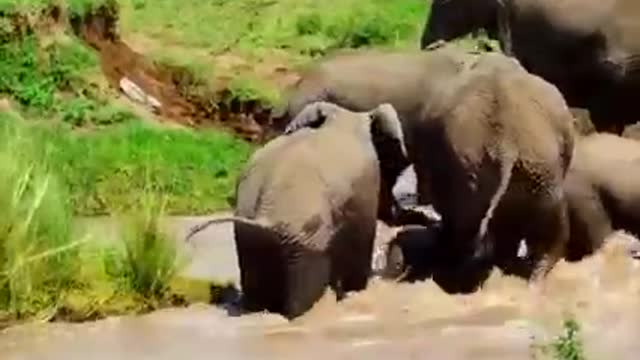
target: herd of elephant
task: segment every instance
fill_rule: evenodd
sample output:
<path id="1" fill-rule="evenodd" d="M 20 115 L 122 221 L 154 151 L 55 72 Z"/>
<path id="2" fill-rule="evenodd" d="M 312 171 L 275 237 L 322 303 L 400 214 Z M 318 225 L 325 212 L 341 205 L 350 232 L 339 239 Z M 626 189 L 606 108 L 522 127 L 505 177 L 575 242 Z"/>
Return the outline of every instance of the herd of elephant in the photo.
<path id="1" fill-rule="evenodd" d="M 420 50 L 356 50 L 339 52 L 316 63 L 289 89 L 287 102 L 280 113 L 281 133 L 254 153 L 237 181 L 234 216 L 196 225 L 189 237 L 213 223 L 233 221 L 244 310 L 276 312 L 292 319 L 307 312 L 330 286 L 340 300 L 349 292 L 364 290 L 372 274 L 372 256 L 378 219 L 414 234 L 411 246 L 389 246 L 386 274 L 391 277 L 424 271 L 449 293 L 476 291 L 494 267 L 528 280 L 533 286 L 541 283 L 559 260 L 577 261 L 598 251 L 607 236 L 619 229 L 640 235 L 640 130 L 630 121 L 638 115 L 633 103 L 636 57 L 634 41 L 640 42 L 640 4 L 635 0 L 434 0 Z M 392 192 L 397 179 L 408 166 L 414 167 L 419 205 L 431 205 L 440 216 L 438 223 L 400 206 Z M 503 51 L 467 52 L 447 41 L 483 27 L 499 39 Z M 581 108 L 589 113 L 594 128 L 584 127 L 584 118 L 576 115 Z M 526 255 L 518 253 L 522 240 L 526 245 Z"/>

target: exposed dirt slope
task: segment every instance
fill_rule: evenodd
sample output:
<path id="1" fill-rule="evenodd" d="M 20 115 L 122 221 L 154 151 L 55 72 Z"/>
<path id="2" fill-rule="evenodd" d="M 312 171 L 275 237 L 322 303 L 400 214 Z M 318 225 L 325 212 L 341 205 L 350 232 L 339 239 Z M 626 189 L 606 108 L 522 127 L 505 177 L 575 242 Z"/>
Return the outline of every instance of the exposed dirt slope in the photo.
<path id="1" fill-rule="evenodd" d="M 72 18 L 71 22 L 77 35 L 99 52 L 102 71 L 107 78 L 111 86 L 122 91 L 126 89 L 137 93 L 140 98 L 154 104 L 151 108 L 163 118 L 190 127 L 207 127 L 214 126 L 227 128 L 248 140 L 256 142 L 263 142 L 277 132 L 272 125 L 271 107 L 257 100 L 243 101 L 232 97 L 230 90 L 223 85 L 218 89 L 206 89 L 185 69 L 158 64 L 145 58 L 145 56 L 131 48 L 120 36 L 117 27 L 118 15 L 116 6 L 103 6 L 81 18 Z M 280 85 L 284 87 L 296 79 L 296 76 L 288 76 L 288 81 Z"/>

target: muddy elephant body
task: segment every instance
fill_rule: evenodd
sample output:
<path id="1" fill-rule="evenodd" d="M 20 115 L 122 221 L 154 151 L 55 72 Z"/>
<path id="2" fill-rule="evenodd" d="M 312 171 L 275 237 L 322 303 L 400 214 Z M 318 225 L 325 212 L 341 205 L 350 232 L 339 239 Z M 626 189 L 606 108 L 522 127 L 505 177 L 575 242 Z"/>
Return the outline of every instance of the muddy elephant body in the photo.
<path id="1" fill-rule="evenodd" d="M 434 207 L 442 217 L 444 237 L 450 249 L 446 264 L 460 262 L 460 279 L 464 278 L 467 271 L 466 259 L 482 259 L 485 254 L 492 254 L 492 263 L 505 268 L 517 263 L 517 250 L 521 239 L 525 238 L 533 254 L 533 263 L 526 275 L 533 281 L 543 278 L 560 257 L 568 237 L 566 204 L 562 190 L 562 183 L 572 157 L 574 133 L 572 116 L 562 96 L 556 88 L 539 77 L 527 73 L 517 61 L 503 55 L 490 53 L 480 56 L 473 65 L 449 81 L 447 89 L 429 101 L 423 110 L 422 122 L 405 132 L 406 141 L 420 144 L 415 165 L 419 192 L 430 191 Z"/>
<path id="2" fill-rule="evenodd" d="M 426 20 L 421 39 L 420 48 L 424 49 L 439 40 L 449 41 L 468 34 L 472 34 L 477 35 L 480 29 L 484 29 L 488 37 L 495 40 L 501 40 L 499 32 L 498 13 L 501 0 L 432 0 L 429 15 Z"/>
<path id="3" fill-rule="evenodd" d="M 189 236 L 215 222 L 234 221 L 234 235 L 239 264 L 244 309 L 251 311 L 266 310 L 279 313 L 291 319 L 305 313 L 320 298 L 329 285 L 341 299 L 345 292 L 365 289 L 368 281 L 376 223 L 377 196 L 370 196 L 380 190 L 380 165 L 385 159 L 379 159 L 372 137 L 372 132 L 389 135 L 397 145 L 400 152 L 405 153 L 398 117 L 390 106 L 382 105 L 367 113 L 354 113 L 325 104 L 307 106 L 298 116 L 304 118 L 313 117 L 320 120 L 314 127 L 279 136 L 254 153 L 239 178 L 236 189 L 236 202 L 234 218 L 213 220 L 194 228 Z"/>
<path id="4" fill-rule="evenodd" d="M 580 138 L 577 142 L 575 155 L 565 181 L 565 192 L 568 199 L 571 228 L 571 235 L 566 257 L 570 261 L 575 261 L 591 254 L 602 246 L 605 238 L 617 230 L 624 230 L 640 237 L 640 154 L 640 142 L 611 134 L 599 133 Z"/>
<path id="5" fill-rule="evenodd" d="M 555 0 L 506 0 L 505 24 L 508 29 L 511 52 L 529 72 L 539 75 L 559 88 L 570 106 L 584 108 L 589 110 L 597 130 L 620 133 L 624 125 L 638 121 L 639 111 L 634 99 L 640 88 L 639 75 L 640 35 L 640 3 L 634 0 L 614 0 L 610 1 L 588 0 L 559 1 Z"/>
<path id="6" fill-rule="evenodd" d="M 397 110 L 404 132 L 411 131 L 412 123 L 418 122 L 426 99 L 430 98 L 445 85 L 448 80 L 459 72 L 475 56 L 449 46 L 431 51 L 388 52 L 374 51 L 363 51 L 338 55 L 324 59 L 305 72 L 297 83 L 288 90 L 288 103 L 279 116 L 290 120 L 298 114 L 305 105 L 317 101 L 327 101 L 353 111 L 365 111 L 383 103 L 389 103 Z M 392 217 L 391 206 L 393 199 L 392 188 L 398 176 L 416 157 L 416 143 L 407 140 L 406 146 L 410 158 L 406 162 L 398 161 L 383 169 L 379 218 L 389 223 Z M 429 204 L 430 200 L 427 193 L 421 193 L 418 200 L 422 204 Z"/>

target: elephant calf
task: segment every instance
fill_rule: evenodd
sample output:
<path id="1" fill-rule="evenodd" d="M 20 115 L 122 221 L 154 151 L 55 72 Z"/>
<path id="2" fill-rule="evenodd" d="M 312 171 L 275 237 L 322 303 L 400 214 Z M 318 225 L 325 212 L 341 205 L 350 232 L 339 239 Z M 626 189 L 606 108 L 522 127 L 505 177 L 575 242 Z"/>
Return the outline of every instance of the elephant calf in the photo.
<path id="1" fill-rule="evenodd" d="M 237 201 L 233 217 L 208 221 L 194 228 L 188 237 L 214 223 L 233 221 L 236 247 L 239 263 L 244 309 L 251 311 L 268 310 L 292 319 L 308 311 L 330 285 L 340 300 L 345 292 L 362 290 L 366 287 L 371 270 L 372 249 L 376 230 L 377 195 L 380 185 L 380 166 L 386 162 L 386 157 L 379 156 L 378 149 L 383 142 L 388 155 L 394 144 L 400 158 L 407 155 L 397 114 L 391 105 L 383 104 L 368 112 L 355 113 L 327 103 L 318 102 L 305 107 L 292 122 L 284 134 L 274 139 L 254 153 L 238 181 L 236 192 Z M 298 123 L 309 124 L 305 129 L 296 129 Z"/>
<path id="2" fill-rule="evenodd" d="M 602 246 L 604 239 L 616 230 L 625 230 L 640 237 L 640 142 L 607 133 L 595 133 L 577 140 L 575 154 L 565 181 L 565 191 L 569 206 L 571 234 L 566 256 L 568 261 L 576 261 L 591 254 Z"/>

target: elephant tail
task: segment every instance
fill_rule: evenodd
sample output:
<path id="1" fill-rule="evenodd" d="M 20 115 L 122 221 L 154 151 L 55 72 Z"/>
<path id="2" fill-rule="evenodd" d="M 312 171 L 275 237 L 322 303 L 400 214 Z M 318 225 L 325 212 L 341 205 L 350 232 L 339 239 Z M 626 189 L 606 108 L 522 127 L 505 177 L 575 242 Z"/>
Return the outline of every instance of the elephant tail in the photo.
<path id="1" fill-rule="evenodd" d="M 498 186 L 490 201 L 489 206 L 481 222 L 474 241 L 475 252 L 473 256 L 474 259 L 485 259 L 491 256 L 493 252 L 493 241 L 487 238 L 489 224 L 493 215 L 501 200 L 508 188 L 511 179 L 512 173 L 516 160 L 516 156 L 513 156 L 515 154 L 510 154 L 511 156 L 506 156 L 504 157 L 500 167 L 500 178 Z"/>
<path id="2" fill-rule="evenodd" d="M 212 225 L 228 222 L 238 222 L 257 227 L 262 228 L 267 228 L 268 225 L 259 220 L 256 220 L 238 216 L 230 216 L 226 217 L 208 220 L 191 228 L 185 239 L 186 242 L 189 242 L 194 235 Z"/>

